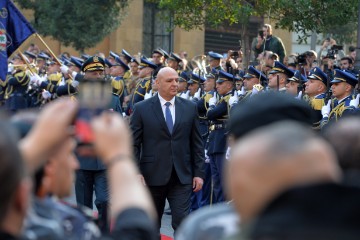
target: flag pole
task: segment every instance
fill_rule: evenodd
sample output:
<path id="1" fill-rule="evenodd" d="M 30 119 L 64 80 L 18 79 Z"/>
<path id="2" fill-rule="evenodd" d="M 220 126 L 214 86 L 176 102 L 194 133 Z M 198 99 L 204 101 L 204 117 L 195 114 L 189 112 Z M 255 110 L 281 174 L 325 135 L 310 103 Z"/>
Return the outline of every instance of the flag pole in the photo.
<path id="1" fill-rule="evenodd" d="M 47 49 L 55 60 L 59 65 L 62 65 L 58 58 L 56 56 L 45 42 L 38 33 L 35 33 L 35 35 L 42 43 Z"/>
<path id="2" fill-rule="evenodd" d="M 35 35 L 42 43 L 47 49 L 55 60 L 59 65 L 62 65 L 58 58 L 56 56 L 52 51 L 50 48 L 38 33 L 35 33 Z M 71 75 L 72 74 L 68 74 L 70 79 L 73 79 Z"/>
<path id="3" fill-rule="evenodd" d="M 23 55 L 18 49 L 17 51 L 21 58 L 25 63 L 27 67 L 32 74 L 33 75 L 37 74 L 35 73 L 34 73 L 31 67 Z"/>

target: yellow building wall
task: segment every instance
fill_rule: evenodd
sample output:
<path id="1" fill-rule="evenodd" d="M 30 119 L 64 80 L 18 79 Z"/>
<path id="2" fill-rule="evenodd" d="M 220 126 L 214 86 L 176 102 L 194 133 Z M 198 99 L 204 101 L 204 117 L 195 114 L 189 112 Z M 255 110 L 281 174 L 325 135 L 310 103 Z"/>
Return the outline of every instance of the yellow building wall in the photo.
<path id="1" fill-rule="evenodd" d="M 199 55 L 204 53 L 205 43 L 205 31 L 201 30 L 184 31 L 183 29 L 177 28 L 174 30 L 174 52 L 186 51 L 187 52 L 190 59 L 194 56 Z"/>

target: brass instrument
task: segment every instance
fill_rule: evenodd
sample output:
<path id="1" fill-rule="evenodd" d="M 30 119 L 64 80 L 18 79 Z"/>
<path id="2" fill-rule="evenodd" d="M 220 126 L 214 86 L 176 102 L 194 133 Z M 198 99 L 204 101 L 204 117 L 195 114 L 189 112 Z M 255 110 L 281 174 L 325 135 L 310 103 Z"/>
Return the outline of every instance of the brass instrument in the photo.
<path id="1" fill-rule="evenodd" d="M 35 63 L 23 64 L 15 64 L 15 65 L 10 63 L 8 66 L 8 68 L 13 67 L 14 69 L 15 70 L 20 71 L 24 71 L 29 70 L 30 72 L 31 73 L 38 73 L 38 69 Z M 30 74 L 32 75 L 34 74 Z"/>
<path id="2" fill-rule="evenodd" d="M 197 55 L 191 59 L 190 63 L 193 69 L 193 73 L 200 75 L 208 74 L 207 73 L 206 66 L 209 64 L 207 59 L 206 55 Z"/>

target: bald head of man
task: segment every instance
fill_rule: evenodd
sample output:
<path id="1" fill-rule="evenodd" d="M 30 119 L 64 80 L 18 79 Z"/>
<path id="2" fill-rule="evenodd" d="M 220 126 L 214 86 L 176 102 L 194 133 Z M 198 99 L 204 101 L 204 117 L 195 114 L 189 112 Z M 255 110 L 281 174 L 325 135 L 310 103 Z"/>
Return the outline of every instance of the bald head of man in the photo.
<path id="1" fill-rule="evenodd" d="M 236 142 L 232 150 L 232 155 L 227 167 L 227 179 L 228 194 L 234 201 L 234 206 L 239 213 L 243 222 L 248 222 L 255 218 L 258 213 L 266 206 L 266 204 L 283 191 L 295 186 L 327 181 L 339 181 L 340 177 L 340 171 L 337 165 L 335 155 L 331 148 L 325 141 L 315 135 L 309 128 L 294 122 L 278 122 L 258 129 Z"/>
<path id="2" fill-rule="evenodd" d="M 156 82 L 157 87 L 158 85 L 158 91 L 161 97 L 168 101 L 169 101 L 174 97 L 175 97 L 177 93 L 179 80 L 179 76 L 177 72 L 172 68 L 168 67 L 163 67 L 165 68 L 161 68 L 157 75 Z"/>

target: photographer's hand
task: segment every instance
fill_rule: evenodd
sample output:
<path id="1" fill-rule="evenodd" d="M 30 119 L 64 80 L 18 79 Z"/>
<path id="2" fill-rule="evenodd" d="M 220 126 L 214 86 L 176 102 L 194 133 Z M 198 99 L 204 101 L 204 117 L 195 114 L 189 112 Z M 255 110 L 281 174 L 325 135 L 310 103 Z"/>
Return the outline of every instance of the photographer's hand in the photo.
<path id="1" fill-rule="evenodd" d="M 78 107 L 77 103 L 67 98 L 63 98 L 54 101 L 46 105 L 29 134 L 21 141 L 19 146 L 24 159 L 31 173 L 41 166 L 51 155 L 63 141 L 74 133 L 71 125 L 75 117 Z"/>

